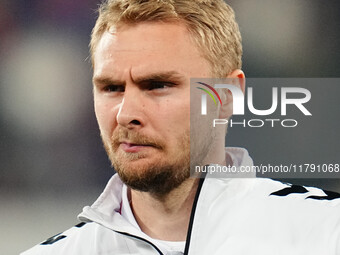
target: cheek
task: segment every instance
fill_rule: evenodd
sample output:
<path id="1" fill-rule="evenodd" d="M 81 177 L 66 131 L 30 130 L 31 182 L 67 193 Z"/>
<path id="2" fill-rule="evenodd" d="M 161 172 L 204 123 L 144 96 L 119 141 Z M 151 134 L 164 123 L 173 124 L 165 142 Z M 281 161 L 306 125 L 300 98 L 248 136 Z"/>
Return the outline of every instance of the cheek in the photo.
<path id="1" fill-rule="evenodd" d="M 188 103 L 183 103 L 183 101 L 175 102 L 173 102 L 168 105 L 164 111 L 162 115 L 162 121 L 164 128 L 167 132 L 172 134 L 172 136 L 177 136 L 175 137 L 181 136 L 184 132 L 188 132 L 190 128 L 190 104 Z"/>
<path id="2" fill-rule="evenodd" d="M 114 127 L 115 117 L 112 108 L 108 103 L 105 103 L 99 102 L 95 100 L 95 104 L 94 105 L 96 118 L 102 135 L 107 136 L 107 135 L 112 133 L 113 125 Z"/>

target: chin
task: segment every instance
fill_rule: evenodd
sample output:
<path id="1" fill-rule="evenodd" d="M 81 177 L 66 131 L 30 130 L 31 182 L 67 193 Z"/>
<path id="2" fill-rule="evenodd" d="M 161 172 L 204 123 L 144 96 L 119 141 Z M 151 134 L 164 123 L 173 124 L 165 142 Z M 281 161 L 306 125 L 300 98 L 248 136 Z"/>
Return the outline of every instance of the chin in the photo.
<path id="1" fill-rule="evenodd" d="M 186 180 L 190 177 L 190 169 L 188 164 L 183 164 L 179 165 L 173 164 L 166 164 L 160 161 L 156 161 L 155 163 L 151 164 L 141 162 L 137 162 L 126 164 L 114 164 L 114 167 L 123 182 L 132 189 L 144 192 L 148 192 L 159 195 L 163 195 L 167 194 L 171 191 L 176 188 Z"/>

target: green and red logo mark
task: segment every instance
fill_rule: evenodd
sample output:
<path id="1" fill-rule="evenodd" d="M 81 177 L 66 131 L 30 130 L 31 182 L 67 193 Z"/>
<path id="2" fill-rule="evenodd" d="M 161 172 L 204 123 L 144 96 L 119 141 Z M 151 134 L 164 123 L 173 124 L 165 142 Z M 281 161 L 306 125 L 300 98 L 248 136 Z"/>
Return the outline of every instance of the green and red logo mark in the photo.
<path id="1" fill-rule="evenodd" d="M 202 94 L 202 104 L 201 113 L 202 115 L 206 115 L 207 113 L 207 99 L 206 94 Z M 216 90 L 211 86 L 205 83 L 201 82 L 197 82 L 197 83 L 206 87 L 212 91 L 215 94 L 219 101 L 222 107 L 222 102 L 220 97 Z M 212 93 L 208 90 L 200 87 L 195 87 L 197 88 L 204 91 L 205 92 L 211 97 L 215 104 L 216 106 L 217 104 L 217 103 Z"/>

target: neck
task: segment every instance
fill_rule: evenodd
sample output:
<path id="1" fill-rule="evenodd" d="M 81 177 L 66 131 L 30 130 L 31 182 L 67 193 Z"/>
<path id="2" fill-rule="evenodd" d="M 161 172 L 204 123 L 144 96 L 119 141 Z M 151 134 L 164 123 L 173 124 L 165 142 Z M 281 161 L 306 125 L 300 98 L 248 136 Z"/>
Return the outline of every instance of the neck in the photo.
<path id="1" fill-rule="evenodd" d="M 162 196 L 158 196 L 147 192 L 142 192 L 134 190 L 131 190 L 129 194 L 131 197 L 131 207 L 137 222 L 139 225 L 142 231 L 152 238 L 169 241 L 185 241 L 188 229 L 191 212 L 198 185 L 199 178 L 189 178 L 178 187 L 167 194 Z"/>
<path id="2" fill-rule="evenodd" d="M 129 190 L 129 194 L 131 201 L 131 208 L 136 220 L 142 231 L 152 238 L 169 241 L 185 241 L 187 235 L 190 218 L 191 213 L 195 196 L 198 188 L 199 178 L 189 178 L 178 187 L 167 194 L 160 196 L 155 194 L 133 190 Z M 214 139 L 213 144 L 206 158 L 206 159 L 202 162 L 208 164 L 212 163 L 224 165 L 230 163 L 226 160 L 224 139 Z M 221 131 L 225 135 L 224 130 Z"/>
<path id="3" fill-rule="evenodd" d="M 225 130 L 221 129 L 217 131 L 216 130 L 217 134 L 211 142 L 210 148 L 205 158 L 202 163 L 202 167 L 204 165 L 211 164 L 228 165 L 232 162 L 231 161 L 230 157 L 226 157 L 225 146 L 225 139 L 222 137 L 225 137 Z"/>

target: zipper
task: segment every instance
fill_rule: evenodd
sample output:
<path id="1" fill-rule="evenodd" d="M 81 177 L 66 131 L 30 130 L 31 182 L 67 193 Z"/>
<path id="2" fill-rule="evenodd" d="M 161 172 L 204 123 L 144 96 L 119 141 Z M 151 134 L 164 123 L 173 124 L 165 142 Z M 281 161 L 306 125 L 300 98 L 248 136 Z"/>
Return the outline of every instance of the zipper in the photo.
<path id="1" fill-rule="evenodd" d="M 186 241 L 184 253 L 184 255 L 188 255 L 189 251 L 190 242 L 191 240 L 191 236 L 194 219 L 195 214 L 199 196 L 205 179 L 206 173 L 205 173 L 199 178 L 201 178 L 199 182 L 193 205 L 190 218 L 189 224 Z"/>
<path id="2" fill-rule="evenodd" d="M 200 193 L 204 182 L 206 173 L 204 173 L 200 178 L 200 179 L 197 190 L 195 196 L 191 213 L 190 218 L 189 224 L 186 241 L 185 245 L 184 254 L 182 255 L 188 255 L 191 237 L 192 230 L 194 219 L 195 214 L 199 196 Z M 124 232 L 114 230 L 115 232 L 131 237 L 138 239 L 147 243 L 151 245 L 159 254 L 160 255 L 164 255 L 158 247 L 148 240 L 141 237 Z"/>
<path id="3" fill-rule="evenodd" d="M 155 245 L 151 242 L 141 237 L 129 234 L 129 233 L 117 231 L 114 230 L 115 232 L 131 237 L 141 240 L 151 245 L 159 254 L 160 255 L 164 255 L 156 245 Z"/>

